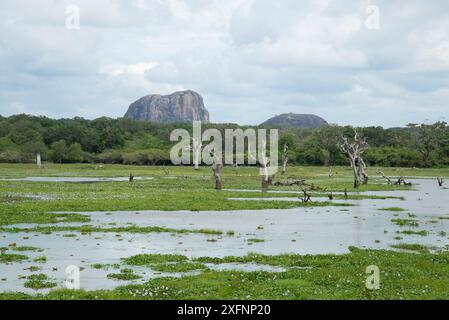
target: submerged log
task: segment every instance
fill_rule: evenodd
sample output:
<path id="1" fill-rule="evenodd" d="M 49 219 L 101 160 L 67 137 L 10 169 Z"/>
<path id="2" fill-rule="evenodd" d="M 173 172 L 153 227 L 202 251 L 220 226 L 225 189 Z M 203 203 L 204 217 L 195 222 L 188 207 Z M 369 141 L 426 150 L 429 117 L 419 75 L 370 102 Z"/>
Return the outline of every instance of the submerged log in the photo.
<path id="1" fill-rule="evenodd" d="M 302 202 L 307 203 L 307 202 L 311 202 L 311 198 L 310 194 L 308 194 L 306 189 L 301 190 L 303 191 L 303 197 L 301 198 Z"/>
<path id="2" fill-rule="evenodd" d="M 405 178 L 402 176 L 393 184 L 399 186 L 403 184 L 405 186 L 412 186 L 412 183 L 406 182 Z"/>
<path id="3" fill-rule="evenodd" d="M 297 180 L 288 180 L 283 182 L 279 181 L 278 181 L 274 183 L 274 186 L 293 186 L 295 185 L 300 186 L 305 185 L 305 179 L 301 179 Z"/>

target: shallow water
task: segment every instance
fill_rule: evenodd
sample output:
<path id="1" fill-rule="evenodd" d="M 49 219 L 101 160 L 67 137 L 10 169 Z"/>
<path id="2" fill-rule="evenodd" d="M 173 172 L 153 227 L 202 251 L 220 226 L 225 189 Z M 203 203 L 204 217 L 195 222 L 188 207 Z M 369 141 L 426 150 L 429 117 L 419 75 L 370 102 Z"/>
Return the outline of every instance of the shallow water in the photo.
<path id="1" fill-rule="evenodd" d="M 5 181 L 14 181 L 37 182 L 61 182 L 82 183 L 106 182 L 114 182 L 129 181 L 129 177 L 113 177 L 109 178 L 103 177 L 99 178 L 93 177 L 27 177 L 23 178 L 4 178 L 0 179 L 0 180 Z M 134 180 L 149 180 L 154 179 L 151 177 L 134 177 Z"/>
<path id="2" fill-rule="evenodd" d="M 444 217 L 449 218 L 449 190 L 438 187 L 435 180 L 414 180 L 417 190 L 411 191 L 377 192 L 366 192 L 362 194 L 396 196 L 402 196 L 406 199 L 333 201 L 354 204 L 354 207 L 331 207 L 297 208 L 284 210 L 232 211 L 214 211 L 198 212 L 182 211 L 172 212 L 150 211 L 94 212 L 86 213 L 92 220 L 89 224 L 106 228 L 133 225 L 142 226 L 155 226 L 180 229 L 218 229 L 224 231 L 224 235 L 210 235 L 194 233 L 157 233 L 139 234 L 123 233 L 119 235 L 112 233 L 94 233 L 85 235 L 75 232 L 76 237 L 63 237 L 72 232 L 56 232 L 49 235 L 33 233 L 0 233 L 0 248 L 16 242 L 18 246 L 32 246 L 44 249 L 41 253 L 23 252 L 32 259 L 37 256 L 45 255 L 49 260 L 43 264 L 33 262 L 0 264 L 1 278 L 8 279 L 0 282 L 0 291 L 36 291 L 23 288 L 24 280 L 17 277 L 32 274 L 26 268 L 32 265 L 42 265 L 43 272 L 56 279 L 59 286 L 63 286 L 66 266 L 73 265 L 85 268 L 81 273 L 81 287 L 85 289 L 108 289 L 130 282 L 107 279 L 106 275 L 119 270 L 98 270 L 91 267 L 94 263 L 109 264 L 119 263 L 121 258 L 143 253 L 176 253 L 191 257 L 208 256 L 212 257 L 241 256 L 253 252 L 271 255 L 286 253 L 313 254 L 346 253 L 349 246 L 382 249 L 390 249 L 390 245 L 400 243 L 417 243 L 442 248 L 449 244 L 448 236 L 441 232 L 449 232 L 449 220 L 438 219 Z M 210 268 L 226 270 L 233 269 L 247 271 L 262 270 L 266 267 L 250 264 L 221 264 Z M 168 275 L 155 272 L 148 268 L 132 268 L 145 278 L 131 282 L 140 283 L 154 277 Z M 391 219 L 408 218 L 411 213 L 419 223 L 419 227 L 402 227 L 393 223 Z M 404 230 L 427 230 L 428 236 L 397 234 Z M 399 207 L 406 210 L 402 212 L 384 211 L 377 210 L 388 207 Z M 25 228 L 36 226 L 32 224 L 15 225 Z M 286 201 L 300 201 L 293 196 Z M 231 229 L 235 235 L 225 235 Z M 267 271 L 280 271 L 268 267 Z M 256 243 L 250 239 L 264 240 Z M 80 225 L 72 223 L 63 225 Z M 398 240 L 397 235 L 404 239 Z"/>

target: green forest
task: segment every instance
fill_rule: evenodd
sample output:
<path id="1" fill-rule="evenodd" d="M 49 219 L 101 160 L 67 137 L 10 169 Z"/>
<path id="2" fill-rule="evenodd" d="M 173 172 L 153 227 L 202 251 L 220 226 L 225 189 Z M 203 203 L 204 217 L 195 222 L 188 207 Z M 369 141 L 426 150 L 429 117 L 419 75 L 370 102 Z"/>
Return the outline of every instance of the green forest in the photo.
<path id="1" fill-rule="evenodd" d="M 177 128 L 192 129 L 192 123 L 181 123 L 165 124 L 137 121 L 122 118 L 114 119 L 104 117 L 93 120 L 87 120 L 82 118 L 64 119 L 54 119 L 25 115 L 17 115 L 9 117 L 0 117 L 0 163 L 25 163 L 35 161 L 36 154 L 40 153 L 43 160 L 58 163 L 96 163 L 144 165 L 170 165 L 169 152 L 174 143 L 169 141 L 171 131 Z M 392 167 L 440 167 L 449 165 L 449 128 L 445 122 L 439 122 L 432 124 L 410 124 L 403 128 L 364 127 L 355 129 L 368 141 L 369 147 L 364 156 L 366 165 Z M 347 161 L 338 146 L 342 136 L 350 137 L 354 135 L 354 127 L 330 125 L 317 129 L 281 128 L 279 144 L 280 151 L 286 143 L 289 147 L 289 165 L 346 165 Z M 203 129 L 213 127 L 223 131 L 227 128 L 250 128 L 250 126 L 241 126 L 234 124 L 204 124 Z"/>

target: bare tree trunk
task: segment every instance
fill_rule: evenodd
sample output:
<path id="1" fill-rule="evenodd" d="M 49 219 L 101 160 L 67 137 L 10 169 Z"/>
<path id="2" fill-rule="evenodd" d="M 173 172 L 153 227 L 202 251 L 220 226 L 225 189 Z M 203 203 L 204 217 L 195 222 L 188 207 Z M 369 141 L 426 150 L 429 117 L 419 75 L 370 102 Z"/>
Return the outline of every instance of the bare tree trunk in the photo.
<path id="1" fill-rule="evenodd" d="M 197 170 L 199 169 L 199 160 L 202 147 L 202 145 L 201 141 L 196 138 L 194 138 L 192 139 L 193 149 L 193 157 L 194 169 Z"/>
<path id="2" fill-rule="evenodd" d="M 311 198 L 310 194 L 308 194 L 306 189 L 301 190 L 303 191 L 303 198 L 301 200 L 305 203 L 309 202 L 310 200 L 311 202 Z"/>
<path id="3" fill-rule="evenodd" d="M 333 171 L 333 167 L 331 166 L 329 166 L 328 177 L 331 178 L 332 178 L 334 174 Z"/>
<path id="4" fill-rule="evenodd" d="M 41 160 L 41 154 L 38 152 L 36 156 L 36 163 L 39 168 L 41 168 L 42 165 Z"/>
<path id="5" fill-rule="evenodd" d="M 282 175 L 285 174 L 287 165 L 288 163 L 289 158 L 288 157 L 288 148 L 289 148 L 287 144 L 284 144 L 283 156 L 282 165 Z"/>
<path id="6" fill-rule="evenodd" d="M 129 181 L 131 184 L 134 180 L 134 177 L 132 173 L 130 173 L 129 177 Z"/>
<path id="7" fill-rule="evenodd" d="M 267 165 L 265 161 L 259 165 L 261 165 L 262 166 L 263 172 L 261 183 L 263 193 L 264 192 L 268 189 L 269 183 L 269 179 Z"/>
<path id="8" fill-rule="evenodd" d="M 383 178 L 387 180 L 388 185 L 391 185 L 391 178 L 385 175 L 382 171 L 378 171 L 378 175 L 379 173 Z"/>
<path id="9" fill-rule="evenodd" d="M 350 165 L 353 171 L 354 177 L 354 188 L 359 188 L 363 184 L 368 184 L 369 179 L 368 175 L 366 171 L 366 166 L 363 160 L 362 155 L 368 147 L 368 145 L 363 137 L 360 137 L 355 129 L 354 141 L 350 143 L 347 137 L 342 137 L 342 142 L 340 146 L 340 150 L 345 154 L 350 162 Z"/>
<path id="10" fill-rule="evenodd" d="M 222 185 L 221 174 L 222 164 L 214 162 L 212 168 L 215 180 L 215 188 L 216 190 L 220 190 L 222 189 Z"/>
<path id="11" fill-rule="evenodd" d="M 444 183 L 444 182 L 443 178 L 439 178 L 439 176 L 437 179 L 439 187 L 442 187 Z"/>

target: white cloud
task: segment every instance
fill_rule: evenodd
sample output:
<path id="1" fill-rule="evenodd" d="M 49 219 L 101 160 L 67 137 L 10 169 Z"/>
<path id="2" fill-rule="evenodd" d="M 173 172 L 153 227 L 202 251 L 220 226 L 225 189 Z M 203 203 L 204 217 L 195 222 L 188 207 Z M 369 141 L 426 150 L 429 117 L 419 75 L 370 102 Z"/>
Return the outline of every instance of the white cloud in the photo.
<path id="1" fill-rule="evenodd" d="M 365 27 L 366 7 L 371 1 L 284 0 L 280 1 L 256 0 L 168 0 L 108 0 L 88 1 L 18 0 L 13 2 L 0 1 L 0 114 L 5 115 L 22 112 L 60 117 L 82 116 L 91 118 L 104 115 L 115 117 L 122 116 L 131 102 L 148 93 L 169 93 L 176 90 L 194 89 L 203 95 L 213 121 L 249 124 L 260 123 L 270 116 L 284 112 L 300 112 L 315 113 L 334 123 L 348 124 L 397 126 L 430 118 L 436 120 L 449 116 L 447 107 L 449 82 L 449 3 L 433 0 L 425 2 L 414 0 L 403 3 L 380 0 L 376 2 L 380 10 L 380 30 L 370 30 Z M 65 28 L 65 7 L 70 4 L 79 5 L 81 30 L 70 31 Z"/>

